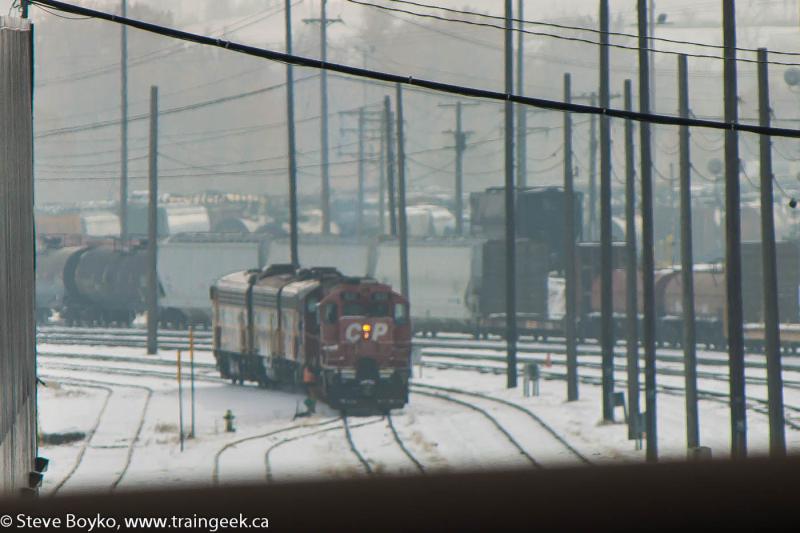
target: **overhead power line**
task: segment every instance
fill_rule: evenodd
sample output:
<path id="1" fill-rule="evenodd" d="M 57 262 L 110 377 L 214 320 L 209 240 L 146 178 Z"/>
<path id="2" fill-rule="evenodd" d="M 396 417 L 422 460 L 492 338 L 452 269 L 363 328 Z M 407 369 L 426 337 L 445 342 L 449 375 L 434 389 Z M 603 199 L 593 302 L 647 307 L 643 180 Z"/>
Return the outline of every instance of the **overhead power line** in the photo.
<path id="1" fill-rule="evenodd" d="M 497 101 L 506 101 L 556 111 L 603 115 L 610 117 L 658 124 L 740 131 L 779 137 L 800 138 L 800 130 L 771 127 L 764 127 L 748 124 L 671 116 L 587 105 L 536 98 L 421 79 L 335 63 L 259 48 L 230 41 L 208 37 L 78 6 L 54 0 L 35 0 L 32 4 L 49 6 L 68 13 L 88 16 L 130 26 L 148 32 L 225 49 L 234 52 L 288 64 L 332 71 L 386 83 L 415 86 L 439 92 Z"/>
<path id="2" fill-rule="evenodd" d="M 443 16 L 397 8 L 358 0 L 346 0 L 351 3 L 387 11 L 405 14 L 418 17 L 432 19 L 444 22 L 484 27 L 506 31 L 512 31 L 541 37 L 545 37 L 599 46 L 604 46 L 633 51 L 645 50 L 649 52 L 672 55 L 685 55 L 689 57 L 704 59 L 725 60 L 723 56 L 708 54 L 689 53 L 677 51 L 663 50 L 649 47 L 643 48 L 636 46 L 610 43 L 606 45 L 588 38 L 574 37 L 524 29 L 515 27 L 507 28 L 503 25 L 448 18 Z M 792 62 L 767 61 L 768 64 L 800 67 L 800 63 Z M 757 59 L 737 58 L 736 61 L 747 63 L 760 63 Z"/>
<path id="3" fill-rule="evenodd" d="M 216 98 L 182 106 L 166 109 L 159 111 L 159 116 L 168 115 L 202 108 L 223 103 L 266 93 L 285 87 L 286 83 L 284 82 L 267 87 L 241 93 Z M 99 129 L 116 125 L 121 124 L 121 119 L 114 119 L 112 120 L 102 121 L 79 125 L 53 129 L 43 131 L 35 135 L 37 139 L 78 132 Z M 127 122 L 133 122 L 149 118 L 149 112 L 136 115 L 130 116 Z M 297 84 L 317 77 L 319 75 L 316 74 L 295 80 Z"/>
<path id="4" fill-rule="evenodd" d="M 120 61 L 64 76 L 40 79 L 36 83 L 36 89 L 53 85 L 88 79 L 115 72 L 120 68 Z M 238 31 L 269 18 L 283 11 L 283 3 L 278 5 L 258 13 L 249 15 L 244 17 L 222 32 L 222 36 Z M 138 66 L 166 57 L 170 57 L 173 53 L 182 51 L 183 47 L 179 44 L 158 49 L 128 60 L 128 67 Z M 57 14 L 40 6 L 39 7 L 48 13 L 57 16 Z M 292 6 L 299 4 L 304 0 L 297 0 Z M 94 17 L 84 17 L 78 20 L 85 20 Z M 254 16 L 258 18 L 247 21 Z"/>
<path id="5" fill-rule="evenodd" d="M 599 29 L 576 26 L 517 18 L 511 18 L 515 22 L 530 25 L 586 32 L 600 35 L 605 34 L 614 36 L 638 39 L 638 35 L 630 33 L 611 31 L 605 32 Z M 492 15 L 466 10 L 460 10 L 405 0 L 386 0 L 391 2 L 419 7 L 434 9 L 457 14 L 480 17 L 494 20 L 505 21 L 504 17 Z M 647 35 L 646 40 L 674 44 L 687 45 L 722 50 L 725 46 L 699 42 L 658 37 Z M 800 57 L 800 52 L 791 52 L 770 50 L 770 54 Z M 753 53 L 757 53 L 758 49 L 742 47 L 734 47 L 737 51 Z"/>

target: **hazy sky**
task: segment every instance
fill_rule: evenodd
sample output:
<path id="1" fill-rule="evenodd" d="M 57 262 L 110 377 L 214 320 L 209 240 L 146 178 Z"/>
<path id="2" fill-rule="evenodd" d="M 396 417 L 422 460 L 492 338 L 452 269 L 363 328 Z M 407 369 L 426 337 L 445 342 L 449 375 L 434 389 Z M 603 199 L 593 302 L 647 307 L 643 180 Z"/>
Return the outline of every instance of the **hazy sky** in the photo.
<path id="1" fill-rule="evenodd" d="M 361 66 L 365 35 L 378 48 L 368 60 L 370 68 L 480 87 L 502 90 L 502 32 L 405 16 L 389 18 L 376 9 L 341 0 L 329 1 L 328 15 L 344 21 L 329 28 L 330 59 Z M 165 120 L 165 140 L 175 142 L 164 154 L 173 158 L 162 165 L 176 176 L 164 189 L 193 190 L 197 187 L 260 190 L 258 177 L 228 176 L 223 182 L 212 176 L 214 170 L 268 169 L 280 176 L 285 138 L 280 129 L 265 130 L 265 124 L 280 124 L 284 110 L 282 91 L 268 97 Z M 50 25 L 40 24 L 37 34 L 37 83 L 56 80 L 36 93 L 36 127 L 38 132 L 119 117 L 118 32 L 106 23 L 57 20 L 33 6 L 33 19 Z M 152 82 L 162 85 L 164 107 L 174 107 L 276 84 L 283 80 L 282 66 L 207 49 L 168 56 L 131 69 L 129 96 L 132 114 L 147 112 L 147 90 Z M 37 199 L 45 201 L 86 196 L 113 201 L 118 169 L 118 126 L 97 132 L 37 140 L 37 180 L 56 179 L 37 190 Z M 597 91 L 597 48 L 532 35 L 526 36 L 526 94 L 560 100 L 562 74 L 572 72 L 574 93 Z M 444 149 L 451 140 L 445 132 L 452 127 L 452 109 L 438 107 L 448 99 L 438 94 L 408 96 L 410 150 L 415 154 L 408 172 L 412 181 L 448 188 L 452 171 L 452 150 Z M 176 0 L 172 2 L 138 0 L 129 5 L 172 10 L 176 27 L 217 36 L 248 18 L 284 5 L 281 0 Z M 798 0 L 741 0 L 737 3 L 740 47 L 766 46 L 787 51 L 798 51 Z M 493 103 L 465 111 L 465 127 L 475 131 L 471 141 L 488 143 L 466 151 L 467 191 L 495 184 L 502 168 L 500 107 Z M 655 12 L 666 15 L 666 24 L 657 25 L 657 36 L 720 44 L 721 0 L 657 0 Z M 318 183 L 318 84 L 308 82 L 297 87 L 299 127 L 299 149 L 306 180 L 300 185 L 312 194 Z M 352 123 L 338 113 L 367 101 L 379 102 L 392 88 L 374 87 L 370 92 L 353 82 L 331 81 L 331 146 L 353 144 Z M 691 61 L 692 109 L 696 114 L 717 117 L 721 114 L 721 61 Z M 526 1 L 526 19 L 594 26 L 597 0 Z M 262 47 L 283 49 L 283 21 L 279 13 L 232 32 L 227 38 Z M 298 0 L 294 6 L 295 53 L 317 57 L 317 32 L 301 19 L 318 17 L 319 0 Z M 676 104 L 675 55 L 656 54 L 656 110 L 673 114 Z M 557 133 L 531 133 L 530 168 L 555 168 L 559 139 Z M 775 66 L 772 76 L 773 101 L 780 118 L 797 117 L 798 95 L 791 93 L 782 81 L 783 68 Z M 611 84 L 617 92 L 625 79 L 637 78 L 636 53 L 613 49 Z M 146 123 L 142 120 L 132 125 L 131 175 L 145 175 Z M 130 57 L 134 60 L 177 44 L 131 30 Z M 616 31 L 635 32 L 635 0 L 612 0 L 612 22 Z M 428 3 L 501 15 L 504 3 L 498 0 L 417 0 Z M 743 62 L 739 71 L 742 116 L 754 115 L 754 68 Z M 187 144 L 193 134 L 245 127 L 262 128 L 257 135 L 231 137 L 223 142 Z M 697 136 L 695 156 L 699 169 L 715 157 L 720 135 L 703 131 Z M 655 139 L 662 152 L 656 159 L 661 172 L 667 175 L 676 149 L 672 131 Z M 351 147 L 331 154 L 343 187 L 349 187 L 346 177 L 355 174 Z M 586 175 L 587 117 L 577 117 L 577 163 Z M 561 121 L 559 113 L 537 115 L 528 125 L 556 129 Z M 657 43 L 660 50 L 718 54 L 718 50 Z M 398 36 L 384 26 L 406 19 L 414 30 Z M 77 3 L 117 12 L 121 3 L 101 0 Z M 81 78 L 81 73 L 107 68 L 106 76 Z M 786 143 L 777 145 L 784 153 L 797 154 L 797 147 Z M 88 188 L 68 179 L 85 179 L 96 178 Z M 420 8 L 376 0 L 384 5 L 424 11 Z M 435 27 L 433 32 L 412 25 L 421 21 Z M 76 82 L 58 83 L 59 78 L 78 76 Z M 7 13 L 11 1 L 0 0 L 0 7 Z M 246 167 L 243 161 L 263 161 Z M 193 179 L 178 177 L 191 171 Z"/>

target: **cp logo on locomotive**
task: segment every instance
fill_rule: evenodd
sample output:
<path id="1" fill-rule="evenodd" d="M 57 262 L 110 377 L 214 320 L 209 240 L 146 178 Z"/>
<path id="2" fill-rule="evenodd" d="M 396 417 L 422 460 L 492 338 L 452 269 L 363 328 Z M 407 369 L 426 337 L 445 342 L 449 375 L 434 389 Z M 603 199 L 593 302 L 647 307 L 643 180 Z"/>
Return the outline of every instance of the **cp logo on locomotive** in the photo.
<path id="1" fill-rule="evenodd" d="M 349 324 L 345 330 L 345 338 L 348 342 L 353 343 L 357 342 L 363 338 L 362 333 L 364 330 L 364 325 L 354 322 Z M 387 323 L 383 322 L 377 322 L 371 325 L 371 332 L 368 338 L 373 341 L 377 341 L 388 333 L 389 327 Z"/>

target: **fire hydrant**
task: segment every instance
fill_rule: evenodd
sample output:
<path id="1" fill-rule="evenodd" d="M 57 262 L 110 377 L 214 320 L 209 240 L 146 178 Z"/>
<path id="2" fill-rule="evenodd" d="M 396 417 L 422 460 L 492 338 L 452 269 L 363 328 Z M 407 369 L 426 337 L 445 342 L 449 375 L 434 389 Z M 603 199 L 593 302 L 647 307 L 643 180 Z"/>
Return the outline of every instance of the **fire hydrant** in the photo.
<path id="1" fill-rule="evenodd" d="M 234 427 L 234 423 L 235 417 L 229 408 L 223 418 L 224 418 L 225 422 L 226 432 L 235 432 L 236 428 Z"/>

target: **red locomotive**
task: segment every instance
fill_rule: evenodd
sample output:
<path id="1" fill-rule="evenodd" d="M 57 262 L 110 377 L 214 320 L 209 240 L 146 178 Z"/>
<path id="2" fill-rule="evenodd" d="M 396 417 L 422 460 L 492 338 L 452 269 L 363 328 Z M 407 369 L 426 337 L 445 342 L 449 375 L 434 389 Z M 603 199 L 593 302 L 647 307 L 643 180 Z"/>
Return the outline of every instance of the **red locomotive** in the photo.
<path id="1" fill-rule="evenodd" d="M 326 267 L 299 269 L 291 265 L 277 264 L 264 269 L 232 273 L 222 278 L 211 287 L 214 334 L 213 351 L 222 376 L 235 382 L 254 381 L 265 387 L 281 384 L 300 384 L 309 372 L 316 378 L 317 388 L 324 399 L 334 408 L 373 407 L 383 410 L 401 407 L 407 403 L 412 335 L 408 301 L 389 286 L 368 278 L 346 277 L 335 269 Z"/>

